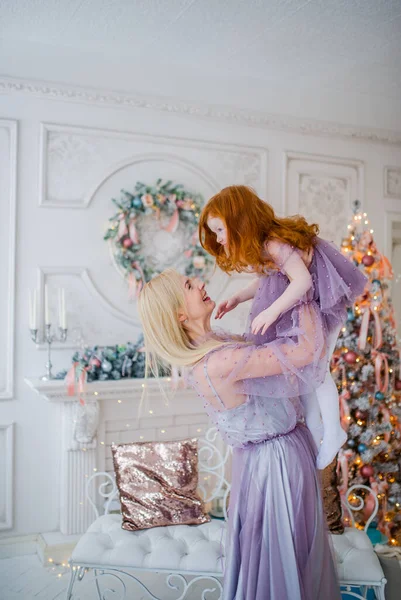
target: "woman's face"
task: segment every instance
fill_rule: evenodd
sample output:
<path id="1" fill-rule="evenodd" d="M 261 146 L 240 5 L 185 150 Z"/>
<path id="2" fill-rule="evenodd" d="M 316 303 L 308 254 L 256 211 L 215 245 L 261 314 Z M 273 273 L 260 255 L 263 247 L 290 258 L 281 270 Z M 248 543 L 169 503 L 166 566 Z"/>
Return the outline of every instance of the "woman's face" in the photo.
<path id="1" fill-rule="evenodd" d="M 210 299 L 205 289 L 205 284 L 198 278 L 190 278 L 186 276 L 181 277 L 186 304 L 186 313 L 185 317 L 188 321 L 193 322 L 200 320 L 204 320 L 210 318 L 216 303 Z"/>
<path id="2" fill-rule="evenodd" d="M 220 218 L 216 217 L 209 217 L 207 220 L 207 224 L 210 230 L 216 235 L 216 239 L 217 243 L 222 244 L 220 245 L 226 246 L 228 242 L 228 237 L 227 228 L 224 222 Z"/>

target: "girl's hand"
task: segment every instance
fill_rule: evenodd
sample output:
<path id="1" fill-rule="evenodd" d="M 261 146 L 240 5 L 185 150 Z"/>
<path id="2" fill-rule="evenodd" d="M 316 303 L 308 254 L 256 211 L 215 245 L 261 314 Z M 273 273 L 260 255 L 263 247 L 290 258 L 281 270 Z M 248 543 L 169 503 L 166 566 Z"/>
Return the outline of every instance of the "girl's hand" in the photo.
<path id="1" fill-rule="evenodd" d="M 270 307 L 260 313 L 252 322 L 251 328 L 252 334 L 256 335 L 261 330 L 262 336 L 270 326 L 276 321 L 279 316 L 275 310 Z"/>
<path id="2" fill-rule="evenodd" d="M 216 312 L 215 319 L 220 319 L 227 313 L 234 309 L 240 302 L 240 298 L 237 296 L 233 296 L 227 300 L 224 301 L 219 304 Z"/>

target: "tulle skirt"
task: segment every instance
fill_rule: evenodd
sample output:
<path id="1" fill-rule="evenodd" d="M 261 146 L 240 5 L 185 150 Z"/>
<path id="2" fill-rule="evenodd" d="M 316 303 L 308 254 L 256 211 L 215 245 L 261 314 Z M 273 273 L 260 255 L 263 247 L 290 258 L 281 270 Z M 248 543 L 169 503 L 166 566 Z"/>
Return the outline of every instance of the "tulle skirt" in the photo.
<path id="1" fill-rule="evenodd" d="M 341 596 L 330 545 L 321 499 L 319 482 L 315 466 L 315 452 L 311 435 L 304 425 L 299 425 L 289 433 L 259 444 L 252 444 L 243 449 L 234 448 L 233 463 L 233 483 L 230 499 L 228 539 L 226 545 L 226 556 L 223 600 L 340 600 Z"/>

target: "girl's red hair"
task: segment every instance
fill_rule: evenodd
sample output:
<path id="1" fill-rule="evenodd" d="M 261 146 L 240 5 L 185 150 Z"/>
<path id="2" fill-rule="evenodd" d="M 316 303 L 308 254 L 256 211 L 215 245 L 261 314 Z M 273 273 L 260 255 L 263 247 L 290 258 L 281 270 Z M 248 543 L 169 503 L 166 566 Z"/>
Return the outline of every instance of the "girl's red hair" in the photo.
<path id="1" fill-rule="evenodd" d="M 274 264 L 266 260 L 262 253 L 265 242 L 271 239 L 276 239 L 306 251 L 310 250 L 316 243 L 316 237 L 319 231 L 318 224 L 308 224 L 304 217 L 299 215 L 283 218 L 276 216 L 272 207 L 260 199 L 251 188 L 243 185 L 234 185 L 222 189 L 219 193 L 212 197 L 202 210 L 199 223 L 199 238 L 204 249 L 210 254 L 216 258 L 217 265 L 225 272 L 235 271 L 240 272 L 245 271 L 251 266 L 258 272 L 263 272 L 266 267 L 275 268 Z M 208 217 L 218 217 L 226 224 L 228 236 L 228 243 L 225 247 L 218 243 L 215 235 L 209 228 L 207 224 Z"/>

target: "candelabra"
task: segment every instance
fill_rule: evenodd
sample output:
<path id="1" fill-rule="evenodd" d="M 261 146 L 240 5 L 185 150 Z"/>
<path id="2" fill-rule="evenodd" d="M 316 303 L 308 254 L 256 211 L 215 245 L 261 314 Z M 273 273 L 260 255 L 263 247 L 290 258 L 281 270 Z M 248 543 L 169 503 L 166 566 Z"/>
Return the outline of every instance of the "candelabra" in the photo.
<path id="1" fill-rule="evenodd" d="M 51 350 L 51 346 L 54 341 L 65 342 L 67 338 L 67 328 L 59 326 L 59 337 L 57 338 L 55 334 L 52 334 L 52 325 L 49 323 L 45 325 L 45 334 L 43 340 L 43 342 L 47 344 L 48 359 L 45 367 L 47 372 L 40 378 L 44 381 L 55 379 L 52 373 Z M 31 337 L 32 341 L 37 344 L 40 343 L 40 336 L 38 328 L 30 328 Z"/>

